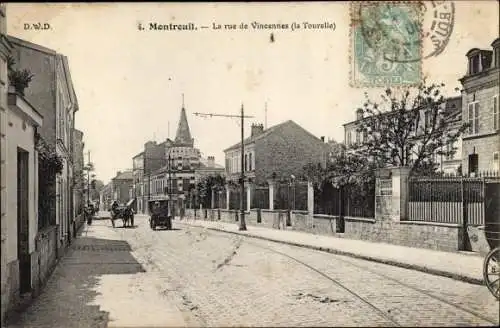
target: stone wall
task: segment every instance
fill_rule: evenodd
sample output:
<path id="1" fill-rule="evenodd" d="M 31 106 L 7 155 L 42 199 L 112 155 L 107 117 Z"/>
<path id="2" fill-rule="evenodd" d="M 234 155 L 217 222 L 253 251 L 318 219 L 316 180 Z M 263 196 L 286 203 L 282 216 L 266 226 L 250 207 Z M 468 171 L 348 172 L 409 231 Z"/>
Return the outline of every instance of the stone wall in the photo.
<path id="1" fill-rule="evenodd" d="M 490 248 L 487 242 L 485 232 L 485 226 L 469 226 L 467 230 L 467 237 L 471 247 L 472 251 L 480 254 L 485 256 L 490 250 Z"/>
<path id="2" fill-rule="evenodd" d="M 367 241 L 387 243 L 404 246 L 424 248 L 436 250 L 453 252 L 459 250 L 463 239 L 463 230 L 461 226 L 456 224 L 446 224 L 411 221 L 402 221 L 398 222 L 388 221 L 378 221 L 361 218 L 345 218 L 345 232 L 344 237 L 352 239 L 367 240 Z"/>
<path id="3" fill-rule="evenodd" d="M 56 264 L 57 258 L 57 226 L 51 226 L 39 232 L 35 240 L 36 244 L 37 262 L 38 281 L 37 285 L 41 288 L 45 283 L 49 277 Z"/>
<path id="4" fill-rule="evenodd" d="M 2 277 L 2 281 L 1 306 L 1 317 L 2 327 L 7 315 L 12 308 L 14 308 L 19 300 L 19 289 L 20 285 L 19 278 L 19 260 L 13 260 L 15 261 L 8 262 L 2 270 L 2 274 L 6 275 Z"/>
<path id="5" fill-rule="evenodd" d="M 270 210 L 261 210 L 261 223 L 258 222 L 258 209 L 253 209 L 249 212 L 245 212 L 246 225 L 276 229 L 297 231 L 314 234 L 392 244 L 411 247 L 415 247 L 452 252 L 460 249 L 463 238 L 463 229 L 460 225 L 407 221 L 401 221 L 397 222 L 389 220 L 376 221 L 376 219 L 347 217 L 344 218 L 344 233 L 339 232 L 339 217 L 315 214 L 311 220 L 305 211 L 292 211 L 290 217 L 291 226 L 286 224 L 286 211 Z M 239 223 L 234 219 L 239 211 L 220 209 L 221 221 L 235 224 Z M 207 218 L 204 217 L 204 210 L 197 210 L 197 219 L 217 221 L 218 209 L 207 209 Z M 485 240 L 483 231 L 479 229 L 476 235 L 480 236 L 479 241 L 472 246 L 474 251 L 486 250 L 488 246 Z M 194 218 L 194 210 L 186 210 L 186 218 Z"/>

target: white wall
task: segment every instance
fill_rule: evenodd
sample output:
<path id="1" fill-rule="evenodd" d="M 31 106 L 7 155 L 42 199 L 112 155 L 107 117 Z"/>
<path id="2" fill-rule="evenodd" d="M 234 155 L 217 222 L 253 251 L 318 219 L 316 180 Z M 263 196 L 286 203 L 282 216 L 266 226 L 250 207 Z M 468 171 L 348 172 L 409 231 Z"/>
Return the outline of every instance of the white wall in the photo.
<path id="1" fill-rule="evenodd" d="M 5 225 L 7 238 L 6 245 L 6 256 L 7 262 L 17 259 L 17 147 L 21 148 L 29 153 L 29 234 L 29 249 L 32 253 L 35 248 L 35 244 L 34 240 L 38 229 L 37 203 L 38 203 L 37 191 L 38 185 L 37 167 L 38 163 L 36 159 L 37 155 L 34 150 L 34 128 L 26 121 L 26 130 L 23 130 L 23 120 L 13 112 L 7 109 L 7 149 L 6 166 L 7 212 Z"/>

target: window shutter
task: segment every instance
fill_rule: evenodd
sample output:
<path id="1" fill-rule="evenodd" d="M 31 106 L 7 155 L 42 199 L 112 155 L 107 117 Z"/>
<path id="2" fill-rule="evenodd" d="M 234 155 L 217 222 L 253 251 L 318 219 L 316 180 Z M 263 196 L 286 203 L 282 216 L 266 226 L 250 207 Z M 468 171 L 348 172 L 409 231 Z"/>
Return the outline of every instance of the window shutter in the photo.
<path id="1" fill-rule="evenodd" d="M 475 131 L 473 132 L 478 133 L 479 131 L 479 113 L 480 107 L 479 103 L 475 103 L 474 120 Z"/>

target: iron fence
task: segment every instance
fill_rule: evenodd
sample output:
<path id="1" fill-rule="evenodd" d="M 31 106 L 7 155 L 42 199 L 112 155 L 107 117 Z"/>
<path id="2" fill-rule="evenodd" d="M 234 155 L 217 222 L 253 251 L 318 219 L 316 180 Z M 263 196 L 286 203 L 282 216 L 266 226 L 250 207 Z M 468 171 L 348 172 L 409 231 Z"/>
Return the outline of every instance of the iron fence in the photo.
<path id="1" fill-rule="evenodd" d="M 268 209 L 269 209 L 269 188 L 267 187 L 256 187 L 254 191 L 251 204 L 251 208 Z"/>
<path id="2" fill-rule="evenodd" d="M 241 193 L 240 195 L 240 190 L 235 188 L 236 189 L 231 189 L 230 193 L 229 202 L 229 209 L 234 210 L 239 210 L 240 208 L 240 199 Z M 246 190 L 243 196 L 243 209 L 247 210 L 247 203 Z"/>
<path id="3" fill-rule="evenodd" d="M 275 188 L 274 209 L 281 210 L 307 210 L 307 182 L 294 182 L 290 183 L 280 183 L 276 184 Z"/>
<path id="4" fill-rule="evenodd" d="M 468 224 L 473 225 L 484 225 L 485 219 L 485 204 L 488 196 L 486 193 L 486 184 L 496 184 L 500 183 L 500 177 L 478 178 L 455 177 L 433 178 L 426 178 L 418 177 L 409 179 L 409 211 L 408 220 L 413 221 L 423 221 L 441 223 Z"/>
<path id="5" fill-rule="evenodd" d="M 359 217 L 373 218 L 375 215 L 375 201 L 374 186 L 369 184 L 363 185 L 351 185 L 340 187 L 334 187 L 332 184 L 326 183 L 320 188 L 316 188 L 314 194 L 314 213 L 336 216 Z"/>
<path id="6" fill-rule="evenodd" d="M 224 189 L 220 189 L 222 190 L 215 190 L 214 193 L 214 198 L 213 205 L 214 203 L 214 208 L 220 208 L 225 209 L 227 205 L 226 194 L 226 190 Z"/>

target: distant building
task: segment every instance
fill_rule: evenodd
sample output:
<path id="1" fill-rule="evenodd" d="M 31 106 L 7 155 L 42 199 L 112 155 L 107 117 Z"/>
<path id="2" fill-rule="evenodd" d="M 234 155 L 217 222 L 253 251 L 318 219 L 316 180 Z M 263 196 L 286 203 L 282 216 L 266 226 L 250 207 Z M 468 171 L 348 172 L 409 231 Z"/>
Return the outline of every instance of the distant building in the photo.
<path id="1" fill-rule="evenodd" d="M 194 147 L 194 139 L 191 135 L 184 106 L 181 109 L 179 122 L 175 138 L 173 141 L 169 139 L 165 142 L 165 148 L 166 164 L 152 173 L 150 179 L 149 187 L 151 191 L 149 198 L 149 202 L 160 201 L 165 201 L 170 197 L 176 201 L 176 208 L 182 208 L 184 205 L 183 201 L 187 198 L 190 191 L 195 188 L 197 182 L 205 176 L 218 174 L 223 175 L 224 169 L 221 165 L 217 165 L 213 156 L 203 159 L 200 150 Z"/>
<path id="2" fill-rule="evenodd" d="M 110 182 L 104 186 L 100 191 L 99 201 L 100 205 L 100 210 L 106 211 L 110 210 L 113 199 L 112 184 L 112 182 Z"/>
<path id="3" fill-rule="evenodd" d="M 469 123 L 470 127 L 463 137 L 463 173 L 471 175 L 476 175 L 483 171 L 499 171 L 500 167 L 499 153 L 500 149 L 500 118 L 499 109 L 500 105 L 499 94 L 500 66 L 500 37 L 491 44 L 492 50 L 471 49 L 466 55 L 468 59 L 467 74 L 459 80 L 463 85 L 462 100 L 462 117 L 464 121 Z"/>
<path id="4" fill-rule="evenodd" d="M 83 176 L 84 160 L 83 149 L 84 151 L 83 132 L 74 128 L 73 134 L 74 138 L 73 139 L 73 181 L 74 185 L 73 192 L 73 217 L 76 217 L 83 212 L 84 199 Z"/>
<path id="5" fill-rule="evenodd" d="M 132 169 L 133 177 L 133 186 L 132 193 L 133 191 L 133 196 L 136 200 L 137 213 L 144 213 L 146 207 L 146 203 L 144 197 L 145 192 L 144 183 L 144 152 L 141 152 L 132 158 L 133 164 L 133 171 Z"/>
<path id="6" fill-rule="evenodd" d="M 200 157 L 200 162 L 198 167 L 194 170 L 195 176 L 195 183 L 196 183 L 206 177 L 211 176 L 218 176 L 216 175 L 225 176 L 225 170 L 224 166 L 215 163 L 215 156 L 209 156 L 205 159 Z"/>
<path id="7" fill-rule="evenodd" d="M 264 130 L 263 124 L 253 124 L 251 128 L 251 135 L 244 140 L 245 149 L 244 160 L 244 169 L 246 177 L 258 184 L 264 183 L 273 176 L 277 179 L 290 179 L 292 175 L 297 176 L 302 172 L 304 166 L 310 163 L 326 163 L 326 149 L 324 140 L 316 137 L 294 122 L 290 120 Z M 225 150 L 225 165 L 227 178 L 234 181 L 239 181 L 241 170 L 241 143 L 238 143 Z"/>
<path id="8" fill-rule="evenodd" d="M 131 198 L 130 191 L 133 186 L 133 174 L 132 170 L 128 171 L 123 171 L 125 172 L 118 171 L 115 177 L 111 179 L 111 185 L 112 201 L 116 201 L 120 204 L 124 204 L 128 202 Z"/>
<path id="9" fill-rule="evenodd" d="M 359 124 L 364 119 L 362 108 L 356 111 L 356 120 L 344 124 L 344 141 L 347 151 L 354 151 L 352 146 L 359 146 L 358 152 L 363 147 L 363 143 L 369 139 L 368 132 L 358 130 Z M 449 149 L 454 148 L 456 152 L 449 156 L 443 156 L 438 154 L 434 154 L 434 161 L 438 166 L 437 170 L 446 173 L 453 174 L 457 174 L 461 165 L 462 147 L 462 140 L 461 136 L 457 141 L 446 146 Z M 450 132 L 455 132 L 462 126 L 461 100 L 461 96 L 447 98 L 442 105 L 444 110 L 444 119 L 448 122 L 449 126 Z M 419 126 L 414 128 L 419 137 L 425 132 L 425 127 L 430 128 L 430 124 L 431 112 L 423 107 L 420 111 Z M 416 157 L 415 153 L 410 150 L 412 149 L 407 149 L 408 163 L 411 163 Z M 380 115 L 398 115 L 393 112 L 385 112 Z M 378 131 L 381 135 L 385 131 Z"/>

